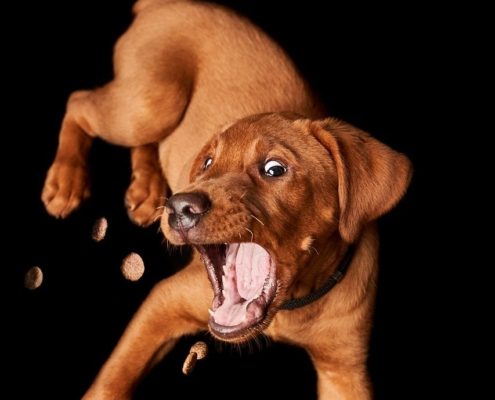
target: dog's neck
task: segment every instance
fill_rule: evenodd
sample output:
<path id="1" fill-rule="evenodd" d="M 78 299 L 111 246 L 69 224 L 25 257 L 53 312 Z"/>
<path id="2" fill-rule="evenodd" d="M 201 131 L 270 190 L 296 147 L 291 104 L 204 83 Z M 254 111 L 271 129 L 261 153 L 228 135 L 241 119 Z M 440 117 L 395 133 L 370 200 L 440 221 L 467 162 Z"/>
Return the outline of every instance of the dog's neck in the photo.
<path id="1" fill-rule="evenodd" d="M 309 254 L 305 255 L 302 260 L 306 265 L 301 274 L 297 277 L 291 290 L 289 290 L 289 298 L 294 299 L 284 304 L 283 308 L 288 309 L 298 308 L 317 300 L 328 292 L 338 281 L 344 277 L 348 267 L 352 261 L 353 253 L 353 248 L 343 241 L 339 235 L 335 234 L 324 243 L 316 243 L 310 250 Z"/>

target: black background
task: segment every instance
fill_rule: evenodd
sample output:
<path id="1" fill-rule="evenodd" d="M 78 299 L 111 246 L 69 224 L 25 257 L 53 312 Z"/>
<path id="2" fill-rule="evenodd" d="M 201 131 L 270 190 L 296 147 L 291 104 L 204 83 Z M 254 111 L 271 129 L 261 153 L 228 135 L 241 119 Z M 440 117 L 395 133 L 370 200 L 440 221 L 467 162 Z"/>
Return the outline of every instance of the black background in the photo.
<path id="1" fill-rule="evenodd" d="M 68 95 L 74 90 L 102 85 L 112 77 L 111 57 L 113 43 L 131 22 L 131 0 L 87 0 L 78 2 L 35 2 L 8 6 L 4 15 L 12 25 L 4 35 L 5 68 L 3 97 L 9 105 L 4 109 L 4 218 L 5 235 L 2 292 L 8 294 L 4 305 L 8 338 L 3 343 L 5 355 L 13 351 L 13 358 L 3 358 L 15 383 L 16 398 L 80 398 L 111 351 L 130 318 L 155 282 L 177 270 L 188 258 L 187 250 L 168 252 L 156 225 L 144 230 L 134 226 L 127 220 L 123 199 L 130 175 L 128 151 L 97 142 L 92 153 L 92 199 L 64 222 L 47 216 L 40 200 L 42 184 L 56 148 L 58 131 Z M 314 0 L 296 3 L 240 0 L 223 2 L 255 21 L 286 49 L 333 114 L 366 130 L 390 146 L 407 154 L 415 165 L 415 176 L 407 196 L 400 205 L 380 222 L 382 236 L 380 280 L 369 364 L 377 399 L 423 398 L 422 394 L 442 391 L 436 370 L 445 366 L 443 339 L 435 328 L 442 324 L 448 309 L 431 278 L 445 268 L 428 254 L 436 229 L 427 223 L 429 211 L 441 208 L 439 200 L 428 194 L 445 184 L 431 168 L 434 147 L 447 137 L 429 119 L 442 79 L 436 59 L 450 44 L 440 36 L 431 35 L 435 14 L 426 8 L 378 9 L 358 6 L 322 5 Z M 311 364 L 303 351 L 276 343 L 239 349 L 215 343 L 205 334 L 211 353 L 188 378 L 180 373 L 182 362 L 195 338 L 187 338 L 144 380 L 135 397 L 144 399 L 177 398 L 193 399 L 197 394 L 222 399 L 314 398 L 316 382 Z M 119 272 L 120 260 L 131 251 L 138 251 L 146 262 L 146 274 L 136 283 L 125 281 Z M 23 275 L 32 265 L 40 265 L 46 277 L 42 286 L 33 292 L 23 288 Z M 98 245 L 91 241 L 91 225 L 97 217 L 106 216 L 110 225 L 106 240 Z"/>

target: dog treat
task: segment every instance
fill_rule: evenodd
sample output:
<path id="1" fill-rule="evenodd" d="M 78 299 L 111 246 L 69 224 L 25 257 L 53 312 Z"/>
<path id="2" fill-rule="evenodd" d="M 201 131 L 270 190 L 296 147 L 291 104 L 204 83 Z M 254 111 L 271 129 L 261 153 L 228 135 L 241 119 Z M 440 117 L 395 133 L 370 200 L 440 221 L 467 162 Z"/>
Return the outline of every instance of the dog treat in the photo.
<path id="1" fill-rule="evenodd" d="M 197 360 L 200 360 L 206 357 L 208 350 L 207 343 L 200 341 L 194 344 L 191 348 L 189 353 L 184 362 L 183 366 L 182 371 L 185 375 L 189 375 L 195 367 Z"/>
<path id="2" fill-rule="evenodd" d="M 41 269 L 37 266 L 31 268 L 26 272 L 24 280 L 24 286 L 28 289 L 32 290 L 36 289 L 40 287 L 43 281 L 43 273 Z"/>
<path id="3" fill-rule="evenodd" d="M 132 281 L 136 281 L 140 279 L 144 273 L 145 268 L 144 263 L 140 255 L 136 253 L 132 252 L 127 256 L 124 259 L 121 266 L 121 271 L 124 277 L 128 280 Z"/>
<path id="4" fill-rule="evenodd" d="M 105 238 L 108 226 L 108 222 L 106 218 L 102 217 L 102 218 L 97 219 L 94 224 L 92 230 L 92 238 L 95 242 L 99 242 L 103 240 Z"/>

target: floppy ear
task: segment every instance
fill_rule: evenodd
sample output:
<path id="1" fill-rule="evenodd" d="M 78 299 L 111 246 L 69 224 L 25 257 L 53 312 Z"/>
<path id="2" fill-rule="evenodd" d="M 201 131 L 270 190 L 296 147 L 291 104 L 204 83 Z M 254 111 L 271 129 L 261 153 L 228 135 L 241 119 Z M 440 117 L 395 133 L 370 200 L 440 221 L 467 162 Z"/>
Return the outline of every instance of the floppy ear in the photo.
<path id="1" fill-rule="evenodd" d="M 406 191 L 412 175 L 412 167 L 408 158 L 404 155 L 393 150 L 364 132 L 348 124 L 332 118 L 316 121 L 311 124 L 312 134 L 330 153 L 335 163 L 337 174 L 340 212 L 339 229 L 342 238 L 348 242 L 352 242 L 356 239 L 365 224 L 376 219 L 388 211 L 399 201 Z"/>

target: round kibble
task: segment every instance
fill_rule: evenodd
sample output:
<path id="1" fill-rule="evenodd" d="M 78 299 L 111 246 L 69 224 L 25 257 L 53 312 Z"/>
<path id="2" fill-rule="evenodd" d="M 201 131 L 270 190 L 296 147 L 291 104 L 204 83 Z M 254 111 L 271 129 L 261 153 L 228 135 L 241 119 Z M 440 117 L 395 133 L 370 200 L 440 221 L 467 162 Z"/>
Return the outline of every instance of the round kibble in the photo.
<path id="1" fill-rule="evenodd" d="M 103 240 L 105 238 L 108 226 L 108 222 L 106 218 L 102 217 L 95 221 L 95 222 L 92 229 L 92 238 L 95 242 L 99 242 Z"/>
<path id="2" fill-rule="evenodd" d="M 145 268 L 143 260 L 139 254 L 133 252 L 126 256 L 123 261 L 121 267 L 121 271 L 125 279 L 132 281 L 136 281 L 140 279 L 144 273 Z"/>
<path id="3" fill-rule="evenodd" d="M 24 279 L 24 286 L 28 289 L 32 290 L 36 289 L 40 287 L 43 281 L 43 273 L 41 269 L 37 266 L 30 268 L 26 273 Z"/>

